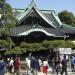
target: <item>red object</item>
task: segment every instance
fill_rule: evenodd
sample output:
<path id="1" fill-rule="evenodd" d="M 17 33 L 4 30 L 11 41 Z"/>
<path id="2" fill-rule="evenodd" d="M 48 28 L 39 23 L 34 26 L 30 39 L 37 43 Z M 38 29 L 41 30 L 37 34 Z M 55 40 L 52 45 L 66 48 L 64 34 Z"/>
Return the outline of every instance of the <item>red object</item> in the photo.
<path id="1" fill-rule="evenodd" d="M 43 66 L 43 73 L 47 73 L 48 67 L 47 66 Z"/>
<path id="2" fill-rule="evenodd" d="M 16 69 L 19 69 L 20 67 L 20 63 L 19 59 L 16 59 L 15 65 Z"/>

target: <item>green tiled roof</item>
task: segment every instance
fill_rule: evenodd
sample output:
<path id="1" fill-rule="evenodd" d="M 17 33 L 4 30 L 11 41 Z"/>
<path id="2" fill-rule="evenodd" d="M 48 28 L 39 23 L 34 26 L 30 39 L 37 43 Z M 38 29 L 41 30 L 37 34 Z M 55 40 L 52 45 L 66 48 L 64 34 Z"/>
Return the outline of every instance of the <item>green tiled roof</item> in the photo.
<path id="1" fill-rule="evenodd" d="M 55 28 L 61 27 L 62 24 L 60 20 L 59 19 L 58 14 L 57 16 L 54 10 L 38 10 L 35 3 L 34 4 L 34 0 L 32 0 L 32 1 L 28 6 L 26 9 L 18 9 L 17 8 L 18 12 L 22 12 L 16 17 L 20 22 L 24 20 L 22 19 L 25 19 L 29 13 L 30 13 L 33 8 L 35 9 L 35 10 L 41 18 L 45 21 L 50 25 Z M 45 17 L 43 13 L 48 13 L 46 14 L 51 13 L 52 18 L 51 16 L 51 18 Z"/>
<path id="2" fill-rule="evenodd" d="M 64 33 L 69 34 L 75 34 L 75 27 L 69 26 L 71 25 L 63 24 L 62 27 Z"/>
<path id="3" fill-rule="evenodd" d="M 52 12 L 53 17 L 54 17 L 59 24 L 59 25 L 63 25 L 62 24 L 57 14 L 56 16 L 54 12 Z"/>
<path id="4" fill-rule="evenodd" d="M 57 27 L 52 24 L 52 21 L 49 20 L 41 13 L 42 12 L 37 9 L 35 4 L 33 3 L 31 3 L 26 10 L 16 17 L 16 18 L 20 21 L 29 14 L 29 11 L 30 13 L 33 8 L 34 8 L 34 9 L 42 19 L 48 23 L 50 25 L 55 28 Z"/>
<path id="5" fill-rule="evenodd" d="M 32 11 L 33 9 L 37 14 L 38 15 L 39 15 L 43 21 L 44 21 L 49 25 L 53 27 L 52 29 L 50 28 L 46 28 L 42 27 L 39 25 L 32 25 L 34 26 L 30 25 L 25 25 L 16 27 L 13 29 L 11 31 L 13 35 L 18 36 L 28 35 L 29 33 L 38 31 L 42 32 L 48 36 L 55 36 L 53 37 L 60 36 L 60 37 L 64 36 L 65 33 L 74 34 L 75 34 L 75 27 L 70 26 L 66 24 L 62 24 L 58 16 L 55 12 L 54 10 L 38 10 L 36 6 L 36 5 L 33 0 L 32 1 L 29 6 L 25 9 L 21 10 L 22 9 L 17 9 L 19 13 L 20 12 L 21 12 L 16 18 L 21 22 L 27 18 L 30 14 Z"/>
<path id="6" fill-rule="evenodd" d="M 48 36 L 64 36 L 64 33 L 62 29 L 61 28 L 57 29 L 59 28 L 56 29 L 54 28 L 42 27 L 42 26 L 38 24 L 39 25 L 35 24 L 33 25 L 25 25 L 16 27 L 11 30 L 11 36 L 22 36 L 22 34 L 25 35 L 27 35 L 32 32 L 36 32 L 37 31 L 42 32 Z"/>
<path id="7" fill-rule="evenodd" d="M 32 32 L 38 32 L 36 31 L 42 32 L 48 36 L 56 36 L 53 34 L 49 33 L 43 29 L 39 28 L 33 28 L 29 30 L 22 33 L 18 34 L 18 36 L 22 36 L 25 35 L 23 36 L 30 34 Z"/>
<path id="8" fill-rule="evenodd" d="M 72 25 L 63 24 L 64 29 L 65 28 L 68 28 L 74 30 L 75 30 L 75 27 L 71 26 Z"/>
<path id="9" fill-rule="evenodd" d="M 32 2 L 34 1 L 32 1 L 29 6 L 25 9 L 25 11 L 21 13 L 21 14 L 16 17 L 19 21 L 20 20 L 24 17 L 30 12 L 33 7 L 36 7 L 35 3 Z"/>

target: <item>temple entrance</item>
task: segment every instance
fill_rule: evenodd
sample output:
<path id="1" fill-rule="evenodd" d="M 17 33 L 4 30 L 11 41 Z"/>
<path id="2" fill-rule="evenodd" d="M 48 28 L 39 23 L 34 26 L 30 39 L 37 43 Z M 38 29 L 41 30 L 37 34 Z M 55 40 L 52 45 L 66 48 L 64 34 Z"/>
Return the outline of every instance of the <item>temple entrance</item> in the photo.
<path id="1" fill-rule="evenodd" d="M 33 42 L 31 43 L 37 42 L 41 42 L 47 38 L 47 36 L 42 32 L 38 32 L 40 31 L 37 32 L 33 32 L 26 36 L 26 37 L 25 41 L 28 42 Z"/>
<path id="2" fill-rule="evenodd" d="M 47 57 L 50 61 L 57 56 L 57 52 L 55 51 L 53 50 L 55 49 L 48 49 L 50 50 L 45 50 L 32 52 L 32 56 L 36 56 L 43 57 Z"/>
<path id="3" fill-rule="evenodd" d="M 30 55 L 38 58 L 41 58 L 43 61 L 44 56 L 45 57 L 47 58 L 49 63 L 51 63 L 52 59 L 57 57 L 57 51 L 54 51 L 54 49 L 50 49 L 48 50 L 35 51 L 28 51 L 25 55 L 25 53 L 21 55 L 23 59 L 23 56 L 25 60 L 25 56 L 26 57 L 30 54 L 32 54 Z"/>

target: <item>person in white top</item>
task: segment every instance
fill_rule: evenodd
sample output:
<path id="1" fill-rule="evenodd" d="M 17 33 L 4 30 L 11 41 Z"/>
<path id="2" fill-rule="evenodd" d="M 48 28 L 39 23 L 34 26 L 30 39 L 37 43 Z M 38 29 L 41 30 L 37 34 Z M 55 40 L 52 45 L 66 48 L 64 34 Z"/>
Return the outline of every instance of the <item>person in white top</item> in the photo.
<path id="1" fill-rule="evenodd" d="M 31 60 L 28 58 L 26 58 L 26 60 L 27 72 L 29 74 L 31 67 Z"/>
<path id="2" fill-rule="evenodd" d="M 41 59 L 37 60 L 39 61 L 39 64 L 41 67 L 42 63 Z"/>
<path id="3" fill-rule="evenodd" d="M 9 65 L 10 65 L 10 73 L 12 73 L 13 65 L 14 65 L 14 61 L 12 57 L 11 57 Z"/>
<path id="4" fill-rule="evenodd" d="M 41 59 L 38 60 L 39 64 L 39 71 L 42 71 L 42 64 L 43 64 L 41 60 Z"/>
<path id="5" fill-rule="evenodd" d="M 31 60 L 28 58 L 26 58 L 26 63 L 28 67 L 29 70 L 31 68 L 30 64 L 31 66 Z"/>
<path id="6" fill-rule="evenodd" d="M 46 60 L 44 61 L 43 62 L 43 66 L 48 66 L 48 61 Z"/>

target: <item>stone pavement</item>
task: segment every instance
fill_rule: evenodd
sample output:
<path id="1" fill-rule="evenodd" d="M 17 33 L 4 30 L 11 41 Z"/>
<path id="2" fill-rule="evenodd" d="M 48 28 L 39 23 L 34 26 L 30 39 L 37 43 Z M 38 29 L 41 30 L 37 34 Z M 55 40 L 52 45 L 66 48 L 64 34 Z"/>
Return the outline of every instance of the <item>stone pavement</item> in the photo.
<path id="1" fill-rule="evenodd" d="M 52 73 L 51 69 L 52 70 L 53 69 L 49 68 L 48 73 L 47 75 L 56 75 L 56 73 Z M 71 72 L 71 70 L 72 69 L 68 68 L 68 75 L 75 75 L 75 72 Z M 21 74 L 19 75 L 27 75 L 23 73 L 25 73 L 25 70 L 21 69 L 20 68 L 20 72 Z M 45 75 L 41 72 L 38 72 L 38 75 Z M 6 73 L 5 75 L 16 75 L 14 74 Z M 31 72 L 29 75 L 33 75 Z M 60 75 L 62 74 L 57 74 Z"/>
<path id="2" fill-rule="evenodd" d="M 75 75 L 75 72 L 68 72 L 68 75 Z M 49 73 L 46 75 L 56 75 L 56 73 L 47 72 Z M 7 73 L 4 75 L 15 75 L 13 74 Z M 39 72 L 38 75 L 43 75 L 43 73 L 41 72 Z M 20 74 L 23 75 L 23 72 Z M 34 74 L 29 74 L 32 75 Z M 57 74 L 60 75 L 62 74 Z"/>

